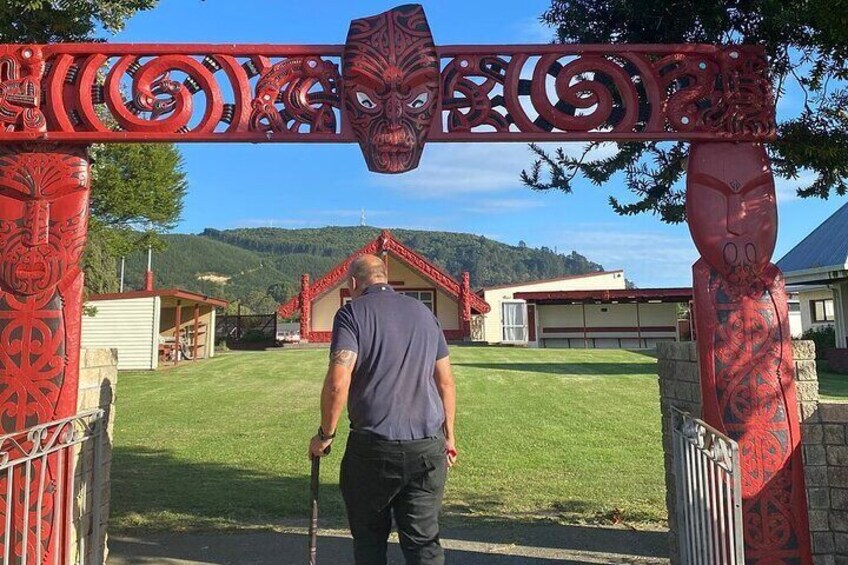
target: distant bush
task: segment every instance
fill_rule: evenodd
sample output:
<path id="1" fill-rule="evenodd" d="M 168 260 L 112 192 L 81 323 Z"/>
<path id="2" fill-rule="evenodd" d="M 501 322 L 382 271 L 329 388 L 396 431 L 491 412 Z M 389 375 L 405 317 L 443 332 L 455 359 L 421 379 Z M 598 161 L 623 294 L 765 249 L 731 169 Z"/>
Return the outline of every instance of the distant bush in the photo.
<path id="1" fill-rule="evenodd" d="M 802 334 L 802 340 L 809 340 L 815 343 L 817 358 L 824 359 L 824 352 L 829 349 L 836 348 L 835 328 L 832 326 L 822 326 L 809 329 Z"/>

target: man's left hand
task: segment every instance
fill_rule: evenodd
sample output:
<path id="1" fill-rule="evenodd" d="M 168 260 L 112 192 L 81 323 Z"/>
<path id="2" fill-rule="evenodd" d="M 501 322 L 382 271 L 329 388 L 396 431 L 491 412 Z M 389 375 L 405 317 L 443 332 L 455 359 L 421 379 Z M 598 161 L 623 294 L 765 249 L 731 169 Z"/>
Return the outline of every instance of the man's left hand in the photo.
<path id="1" fill-rule="evenodd" d="M 319 458 L 328 455 L 330 451 L 330 447 L 333 443 L 333 439 L 323 440 L 316 434 L 311 440 L 309 448 L 309 458 L 311 459 L 317 457 Z"/>

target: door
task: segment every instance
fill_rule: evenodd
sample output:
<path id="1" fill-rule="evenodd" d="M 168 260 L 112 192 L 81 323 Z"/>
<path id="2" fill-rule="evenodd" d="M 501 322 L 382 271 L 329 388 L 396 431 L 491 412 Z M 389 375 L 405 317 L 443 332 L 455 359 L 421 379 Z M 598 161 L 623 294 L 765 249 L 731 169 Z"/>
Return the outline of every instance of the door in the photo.
<path id="1" fill-rule="evenodd" d="M 512 300 L 502 302 L 502 337 L 503 343 L 513 343 L 522 344 L 527 342 L 527 304 L 523 301 Z"/>

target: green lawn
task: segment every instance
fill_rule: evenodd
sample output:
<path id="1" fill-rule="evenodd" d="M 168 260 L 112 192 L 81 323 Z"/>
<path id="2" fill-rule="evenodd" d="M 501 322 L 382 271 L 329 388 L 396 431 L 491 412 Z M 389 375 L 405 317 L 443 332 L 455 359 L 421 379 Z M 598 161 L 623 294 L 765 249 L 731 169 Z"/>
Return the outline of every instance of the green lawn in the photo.
<path id="1" fill-rule="evenodd" d="M 459 396 L 457 432 L 461 463 L 451 471 L 445 508 L 447 519 L 465 522 L 506 519 L 607 523 L 616 515 L 633 524 L 661 524 L 665 518 L 660 422 L 654 358 L 634 352 L 599 350 L 537 350 L 469 347 L 452 349 Z M 152 373 L 121 373 L 118 384 L 112 498 L 112 525 L 119 529 L 202 529 L 268 526 L 307 516 L 308 498 L 307 441 L 318 425 L 318 397 L 326 362 L 326 350 L 228 353 L 213 360 Z M 342 518 L 344 509 L 337 489 L 338 467 L 347 431 L 342 429 L 333 454 L 323 462 L 321 518 Z"/>
<path id="2" fill-rule="evenodd" d="M 827 371 L 826 363 L 820 363 L 818 369 L 818 374 L 821 398 L 827 400 L 848 401 L 848 375 L 833 373 Z"/>

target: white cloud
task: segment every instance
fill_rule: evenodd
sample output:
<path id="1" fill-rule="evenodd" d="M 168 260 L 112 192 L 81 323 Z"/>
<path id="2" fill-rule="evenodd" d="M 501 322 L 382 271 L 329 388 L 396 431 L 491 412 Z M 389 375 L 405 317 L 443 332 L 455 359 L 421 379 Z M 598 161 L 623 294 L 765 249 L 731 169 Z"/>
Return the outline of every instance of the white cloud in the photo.
<path id="1" fill-rule="evenodd" d="M 314 220 L 310 220 L 298 218 L 246 218 L 235 220 L 232 225 L 233 228 L 253 228 L 268 227 L 291 228 L 312 227 L 317 224 Z"/>
<path id="2" fill-rule="evenodd" d="M 554 29 L 548 26 L 543 24 L 537 16 L 533 16 L 516 21 L 514 27 L 515 41 L 522 43 L 550 43 L 554 37 Z"/>
<path id="3" fill-rule="evenodd" d="M 345 225 L 358 224 L 362 213 L 362 209 L 325 209 L 296 211 L 296 217 L 278 218 L 248 218 L 235 220 L 232 226 L 244 228 L 269 227 L 289 228 L 320 227 L 331 225 Z M 365 207 L 366 222 L 372 225 L 371 220 L 378 218 L 392 217 L 397 212 L 381 209 L 373 210 Z"/>
<path id="4" fill-rule="evenodd" d="M 573 249 L 610 270 L 624 268 L 628 278 L 641 287 L 657 286 L 691 286 L 691 267 L 699 255 L 684 228 L 668 226 L 668 230 L 636 231 L 622 229 L 623 225 L 615 223 L 599 224 L 576 224 L 567 231 L 556 234 L 554 239 L 560 252 Z"/>
<path id="5" fill-rule="evenodd" d="M 535 200 L 514 198 L 516 199 L 492 199 L 482 200 L 464 208 L 464 211 L 471 213 L 486 214 L 499 214 L 523 211 L 542 207 L 546 204 L 541 200 Z"/>
<path id="6" fill-rule="evenodd" d="M 420 167 L 413 171 L 399 175 L 383 175 L 371 177 L 373 183 L 401 191 L 408 196 L 420 198 L 441 198 L 463 195 L 476 195 L 502 192 L 522 187 L 519 176 L 521 171 L 530 167 L 534 160 L 534 156 L 525 143 L 498 143 L 432 144 L 426 146 Z M 568 155 L 577 156 L 582 154 L 585 143 L 547 143 L 540 146 L 551 152 L 561 146 Z M 593 158 L 614 153 L 614 144 L 604 144 L 592 153 Z"/>
<path id="7" fill-rule="evenodd" d="M 815 173 L 810 171 L 802 171 L 798 178 L 792 179 L 777 176 L 775 177 L 776 193 L 777 199 L 779 203 L 783 203 L 795 201 L 800 199 L 797 193 L 798 188 L 805 188 L 815 181 L 817 177 Z"/>

